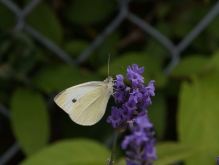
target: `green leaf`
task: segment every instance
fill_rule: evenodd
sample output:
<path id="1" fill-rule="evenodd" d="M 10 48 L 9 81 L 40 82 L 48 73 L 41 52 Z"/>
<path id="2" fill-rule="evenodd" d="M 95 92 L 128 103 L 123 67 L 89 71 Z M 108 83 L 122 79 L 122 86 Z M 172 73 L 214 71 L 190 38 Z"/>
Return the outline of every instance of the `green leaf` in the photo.
<path id="1" fill-rule="evenodd" d="M 213 54 L 209 60 L 206 65 L 205 70 L 205 71 L 209 72 L 208 71 L 216 70 L 214 69 L 219 70 L 219 50 L 217 51 Z"/>
<path id="2" fill-rule="evenodd" d="M 207 31 L 214 37 L 219 38 L 219 32 L 217 28 L 219 25 L 219 17 L 215 17 L 206 28 L 206 32 Z"/>
<path id="3" fill-rule="evenodd" d="M 15 14 L 10 10 L 9 10 L 7 6 L 6 6 L 2 3 L 0 3 L 0 19 L 1 17 L 0 25 L 0 29 L 7 30 L 5 29 L 9 29 L 13 24 L 14 26 L 15 20 Z"/>
<path id="4" fill-rule="evenodd" d="M 192 9 L 190 8 L 185 12 L 179 12 L 176 14 L 175 14 L 174 18 L 176 18 L 172 21 L 171 21 L 169 25 L 175 35 L 181 38 L 185 37 L 193 28 L 196 20 L 194 20 L 194 17 L 191 17 L 192 13 Z"/>
<path id="5" fill-rule="evenodd" d="M 116 30 L 116 32 L 114 32 L 110 35 L 105 38 L 105 39 L 101 44 L 89 58 L 89 62 L 92 66 L 94 68 L 99 68 L 103 66 L 108 64 L 108 56 L 110 53 L 110 59 L 114 59 L 117 56 L 118 52 L 119 35 Z"/>
<path id="6" fill-rule="evenodd" d="M 83 51 L 89 46 L 89 42 L 82 40 L 73 40 L 66 42 L 65 46 L 64 47 L 64 48 L 66 51 L 68 53 L 74 57 L 77 57 L 78 55 L 79 54 L 83 52 L 81 51 Z"/>
<path id="7" fill-rule="evenodd" d="M 126 165 L 126 158 L 124 157 L 120 158 L 119 160 L 115 160 L 115 164 L 112 165 Z"/>
<path id="8" fill-rule="evenodd" d="M 147 44 L 144 50 L 147 54 L 153 55 L 154 58 L 155 56 L 154 60 L 156 57 L 157 64 L 163 64 L 167 57 L 168 57 L 169 53 L 169 51 L 159 42 L 155 39 L 151 37 L 149 37 L 148 40 Z"/>
<path id="9" fill-rule="evenodd" d="M 166 111 L 167 110 L 166 107 L 167 107 L 164 96 L 162 94 L 155 92 L 155 97 L 152 97 L 152 105 L 148 107 L 147 108 L 148 112 L 148 116 L 151 122 L 153 123 L 155 131 L 156 131 L 156 135 L 160 140 L 164 136 L 164 132 L 166 127 L 166 116 L 167 118 Z"/>
<path id="10" fill-rule="evenodd" d="M 154 165 L 168 165 L 173 164 L 177 162 L 181 161 L 187 158 L 191 157 L 196 154 L 201 152 L 202 151 L 202 147 L 198 146 L 187 145 L 174 142 L 161 142 L 163 143 L 158 143 L 156 146 L 158 160 L 154 161 Z M 125 165 L 126 163 L 125 158 L 122 158 L 115 162 L 116 164 L 114 165 Z"/>
<path id="11" fill-rule="evenodd" d="M 57 17 L 50 7 L 44 2 L 42 0 L 39 5 L 30 12 L 27 17 L 27 23 L 32 27 L 38 31 L 41 35 L 45 36 L 57 44 L 61 43 L 63 35 L 63 31 L 60 23 Z"/>
<path id="12" fill-rule="evenodd" d="M 8 101 L 11 96 L 11 93 L 8 91 L 10 90 L 12 89 L 10 88 L 16 84 L 15 81 L 10 81 L 10 76 L 9 78 L 5 77 L 7 78 L 2 78 L 0 75 L 0 91 L 1 89 L 0 96 L 0 100 L 2 105 L 8 105 Z M 3 69 L 1 68 L 0 68 L 1 71 Z"/>
<path id="13" fill-rule="evenodd" d="M 200 152 L 203 149 L 199 146 L 197 146 L 182 144 L 174 142 L 164 142 L 162 143 L 158 143 L 156 146 L 157 151 L 157 155 L 158 159 L 154 162 L 154 165 L 168 165 L 173 164 L 177 162 L 181 161 L 194 155 Z"/>
<path id="14" fill-rule="evenodd" d="M 166 82 L 166 78 L 164 76 L 160 67 L 157 63 L 155 59 L 152 57 L 143 52 L 132 52 L 130 53 L 125 54 L 121 57 L 116 59 L 117 60 L 112 60 L 110 63 L 110 73 L 114 73 L 116 71 L 117 73 L 115 74 L 122 74 L 124 77 L 127 73 L 126 68 L 134 63 L 138 64 L 139 67 L 145 67 L 145 72 L 144 70 L 143 76 L 145 80 L 145 84 L 149 83 L 150 80 L 154 80 L 156 81 L 155 85 L 156 87 L 160 87 L 164 86 Z M 101 74 L 107 75 L 107 65 L 106 65 L 99 70 Z M 122 66 L 124 68 L 118 71 Z"/>
<path id="15" fill-rule="evenodd" d="M 116 8 L 116 4 L 114 1 L 108 0 L 97 0 L 93 1 L 81 0 L 74 0 L 71 4 L 67 12 L 67 16 L 68 16 L 70 20 L 76 23 L 82 24 L 86 24 L 95 23 L 103 20 L 107 18 Z"/>
<path id="16" fill-rule="evenodd" d="M 194 23 L 189 23 L 185 21 L 189 21 L 187 20 L 180 20 L 176 19 L 177 21 L 173 23 L 169 24 L 169 26 L 171 26 L 174 33 L 176 35 L 181 38 L 185 37 L 193 28 L 194 27 Z M 189 13 L 188 16 L 191 16 L 191 13 Z M 184 13 L 185 14 L 183 11 L 182 14 Z M 190 20 L 189 22 L 191 22 Z"/>
<path id="17" fill-rule="evenodd" d="M 214 47 L 219 44 L 215 43 L 214 43 L 216 39 L 216 38 L 209 36 L 210 35 L 203 32 L 205 34 L 201 35 L 198 35 L 193 41 L 190 46 L 191 47 L 199 52 L 212 52 L 216 50 L 214 49 L 211 48 Z"/>
<path id="18" fill-rule="evenodd" d="M 105 57 L 108 56 L 109 53 L 112 60 L 118 53 L 118 44 L 120 40 L 120 33 L 119 35 L 118 31 L 114 31 L 113 33 L 106 37 L 99 47 L 98 46 L 97 53 L 99 54 L 99 58 L 102 58 L 102 61 L 107 61 Z"/>
<path id="19" fill-rule="evenodd" d="M 148 37 L 146 47 L 145 46 L 144 50 L 148 55 L 153 56 L 156 61 L 160 64 L 161 64 L 165 63 L 167 58 L 169 58 L 169 50 L 156 39 L 155 38 L 151 36 L 152 37 Z M 169 25 L 170 24 L 160 22 L 159 23 L 156 27 L 157 31 L 158 30 L 164 35 L 168 38 L 171 38 L 173 32 Z"/>
<path id="20" fill-rule="evenodd" d="M 177 36 L 182 38 L 189 34 L 197 23 L 210 11 L 211 7 L 210 5 L 197 5 L 193 6 L 190 6 L 185 9 L 185 8 L 182 10 L 177 12 L 171 13 L 175 15 L 173 17 L 174 19 L 170 22 L 173 22 L 173 24 L 169 25 Z M 182 6 L 186 4 L 181 4 Z M 193 42 L 194 44 L 194 41 Z"/>
<path id="21" fill-rule="evenodd" d="M 36 154 L 30 157 L 23 161 L 20 165 L 71 165 L 69 164 L 76 165 L 101 165 L 106 164 L 107 160 L 110 156 L 110 153 L 108 149 L 107 149 L 97 142 L 92 140 L 80 139 L 76 139 L 78 140 L 65 140 L 57 142 L 42 150 Z"/>
<path id="22" fill-rule="evenodd" d="M 198 74 L 202 73 L 205 66 L 207 62 L 207 57 L 206 57 L 199 55 L 190 55 L 190 56 L 183 58 L 180 62 L 174 69 L 171 74 L 172 76 L 176 76 L 187 77 L 193 74 Z"/>
<path id="23" fill-rule="evenodd" d="M 163 4 L 158 6 L 157 9 L 157 14 L 156 14 L 158 19 L 160 20 L 159 22 L 163 21 L 162 20 L 166 20 L 166 17 L 171 13 L 172 8 L 170 4 L 171 3 L 163 3 Z M 166 22 L 168 21 L 164 21 Z"/>
<path id="24" fill-rule="evenodd" d="M 57 66 L 52 66 L 42 68 L 33 78 L 33 82 L 34 82 L 36 86 L 43 90 L 44 92 L 49 93 L 53 92 L 54 91 L 60 91 L 72 86 L 75 85 L 86 82 L 87 81 L 99 81 L 97 80 L 104 81 L 98 75 L 94 74 L 89 74 L 85 72 L 84 74 L 81 72 L 76 68 L 65 65 L 61 65 Z"/>
<path id="25" fill-rule="evenodd" d="M 30 155 L 41 149 L 47 144 L 49 137 L 49 119 L 45 104 L 43 98 L 40 94 L 35 92 L 28 89 L 26 89 L 20 88 L 15 91 L 11 99 L 11 119 L 13 131 L 15 135 L 16 139 L 20 145 L 22 149 L 26 155 Z"/>
<path id="26" fill-rule="evenodd" d="M 216 156 L 219 152 L 219 144 L 218 146 L 219 133 L 218 128 L 219 122 L 218 118 L 219 114 L 218 108 L 219 109 L 218 95 L 219 91 L 219 72 L 215 71 L 199 77 L 193 77 L 192 82 L 189 83 L 185 81 L 182 85 L 180 93 L 179 102 L 178 123 L 179 121 L 178 127 L 179 133 L 178 131 L 180 141 L 187 144 L 198 145 L 202 145 L 205 147 L 203 152 L 192 158 L 186 161 L 187 165 L 201 164 L 204 165 L 214 164 L 215 162 Z"/>

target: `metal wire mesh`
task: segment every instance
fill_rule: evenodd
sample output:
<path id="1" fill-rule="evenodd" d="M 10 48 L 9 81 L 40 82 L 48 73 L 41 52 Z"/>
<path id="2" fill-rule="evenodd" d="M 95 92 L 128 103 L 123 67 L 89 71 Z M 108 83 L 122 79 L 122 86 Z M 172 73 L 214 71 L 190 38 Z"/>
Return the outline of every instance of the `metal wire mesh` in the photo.
<path id="1" fill-rule="evenodd" d="M 54 43 L 41 34 L 37 31 L 28 25 L 25 21 L 26 16 L 42 1 L 40 0 L 32 0 L 24 9 L 20 9 L 16 4 L 9 0 L 0 0 L 1 3 L 3 4 L 15 14 L 16 18 L 16 24 L 13 31 L 24 31 L 39 42 L 46 47 L 65 62 L 70 65 L 77 65 L 81 63 L 88 58 L 91 53 L 104 41 L 106 37 L 112 33 L 125 19 L 129 20 L 131 22 L 153 37 L 163 45 L 169 51 L 171 55 L 171 59 L 169 63 L 166 67 L 164 72 L 167 77 L 173 69 L 178 63 L 180 60 L 180 56 L 183 50 L 185 50 L 194 39 L 202 32 L 219 13 L 219 0 L 205 17 L 201 20 L 181 42 L 177 45 L 173 44 L 173 42 L 164 36 L 164 35 L 149 24 L 134 14 L 129 11 L 128 6 L 131 0 L 116 0 L 119 6 L 119 10 L 118 14 L 111 23 L 110 22 L 103 32 L 89 45 L 89 47 L 80 54 L 77 59 L 72 59 L 65 51 L 60 48 Z M 19 149 L 19 145 L 15 142 L 0 158 L 0 165 L 2 165 L 9 161 L 13 156 Z M 9 119 L 11 117 L 7 108 L 0 104 L 0 113 Z"/>

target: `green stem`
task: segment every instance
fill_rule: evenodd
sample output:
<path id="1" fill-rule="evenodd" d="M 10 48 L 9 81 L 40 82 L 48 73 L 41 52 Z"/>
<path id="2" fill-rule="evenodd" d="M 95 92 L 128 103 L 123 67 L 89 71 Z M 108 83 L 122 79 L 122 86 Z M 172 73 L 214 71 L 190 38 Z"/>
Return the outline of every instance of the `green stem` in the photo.
<path id="1" fill-rule="evenodd" d="M 116 147 L 116 145 L 118 133 L 119 132 L 115 131 L 113 143 L 112 152 L 111 151 L 111 156 L 109 164 L 110 165 L 114 164 L 113 163 L 115 153 Z"/>

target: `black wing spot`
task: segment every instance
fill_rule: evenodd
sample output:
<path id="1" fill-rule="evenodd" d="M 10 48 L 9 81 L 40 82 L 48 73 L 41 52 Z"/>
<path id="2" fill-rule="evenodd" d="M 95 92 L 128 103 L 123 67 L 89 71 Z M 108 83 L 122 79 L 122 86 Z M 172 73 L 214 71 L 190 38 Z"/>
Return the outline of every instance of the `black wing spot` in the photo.
<path id="1" fill-rule="evenodd" d="M 72 101 L 74 103 L 78 100 L 74 98 Z"/>

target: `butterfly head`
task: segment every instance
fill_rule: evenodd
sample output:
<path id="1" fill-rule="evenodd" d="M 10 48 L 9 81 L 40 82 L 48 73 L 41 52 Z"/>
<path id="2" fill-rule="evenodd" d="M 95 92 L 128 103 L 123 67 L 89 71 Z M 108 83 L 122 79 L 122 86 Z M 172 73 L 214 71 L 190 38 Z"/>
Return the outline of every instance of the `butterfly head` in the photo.
<path id="1" fill-rule="evenodd" d="M 103 81 L 107 84 L 113 84 L 114 81 L 112 77 L 110 76 L 109 76 Z"/>
<path id="2" fill-rule="evenodd" d="M 104 82 L 105 83 L 108 90 L 111 96 L 113 94 L 113 90 L 114 82 L 113 78 L 111 76 L 107 76 L 109 77 L 105 79 Z"/>

